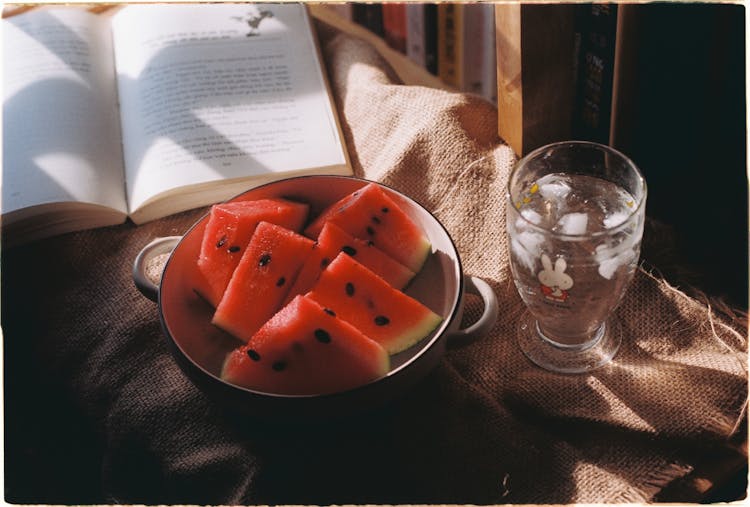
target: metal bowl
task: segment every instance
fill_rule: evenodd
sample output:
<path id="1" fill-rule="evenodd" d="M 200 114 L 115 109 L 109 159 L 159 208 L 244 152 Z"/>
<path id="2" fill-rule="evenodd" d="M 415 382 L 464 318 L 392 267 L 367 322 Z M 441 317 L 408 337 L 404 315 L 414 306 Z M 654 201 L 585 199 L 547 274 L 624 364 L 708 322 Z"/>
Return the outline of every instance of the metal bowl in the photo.
<path id="1" fill-rule="evenodd" d="M 330 416 L 375 408 L 407 389 L 426 375 L 439 361 L 449 340 L 465 342 L 480 336 L 494 325 L 497 315 L 497 302 L 493 291 L 483 280 L 463 274 L 459 254 L 449 234 L 440 222 L 422 206 L 407 196 L 391 188 L 380 185 L 421 228 L 432 244 L 432 251 L 423 268 L 404 291 L 444 318 L 442 323 L 428 336 L 412 347 L 391 357 L 391 369 L 386 376 L 354 389 L 325 395 L 282 395 L 257 391 L 230 384 L 219 378 L 225 355 L 242 343 L 211 324 L 213 309 L 193 291 L 197 271 L 196 262 L 208 216 L 204 216 L 181 237 L 159 238 L 142 249 L 134 263 L 133 274 L 136 285 L 144 295 L 158 302 L 160 318 L 171 351 L 180 367 L 191 380 L 212 398 L 235 410 L 261 417 L 298 416 Z M 371 182 L 360 178 L 340 176 L 302 176 L 277 181 L 254 188 L 229 200 L 240 201 L 274 197 L 282 197 L 309 203 L 312 217 L 330 204 Z M 461 328 L 465 292 L 477 293 L 484 301 L 484 311 L 478 320 L 468 327 Z M 171 251 L 158 285 L 151 283 L 145 273 L 146 263 L 151 256 Z"/>

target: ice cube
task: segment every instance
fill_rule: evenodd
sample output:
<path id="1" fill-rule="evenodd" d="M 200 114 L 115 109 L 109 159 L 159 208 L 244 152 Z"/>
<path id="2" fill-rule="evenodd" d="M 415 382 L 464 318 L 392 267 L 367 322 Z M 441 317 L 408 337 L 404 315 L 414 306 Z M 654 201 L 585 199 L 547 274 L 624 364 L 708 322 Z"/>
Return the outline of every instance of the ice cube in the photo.
<path id="1" fill-rule="evenodd" d="M 544 241 L 544 236 L 539 233 L 525 231 L 517 234 L 512 238 L 511 243 L 512 252 L 520 263 L 527 267 L 531 271 L 535 270 L 536 260 L 541 256 L 541 246 Z"/>
<path id="2" fill-rule="evenodd" d="M 601 244 L 596 247 L 595 259 L 598 261 L 598 273 L 604 278 L 610 280 L 620 266 L 630 264 L 635 258 L 635 252 L 630 248 L 627 249 L 613 248 L 605 244 Z"/>
<path id="3" fill-rule="evenodd" d="M 606 216 L 603 220 L 603 224 L 605 228 L 609 229 L 617 226 L 621 224 L 626 221 L 629 215 L 627 212 L 622 211 L 618 211 Z"/>
<path id="4" fill-rule="evenodd" d="M 554 200 L 563 199 L 571 192 L 571 187 L 563 181 L 558 180 L 551 182 L 542 184 L 539 188 L 539 191 L 542 197 L 547 200 Z"/>
<path id="5" fill-rule="evenodd" d="M 584 234 L 586 231 L 588 223 L 588 215 L 585 213 L 569 213 L 564 215 L 559 219 L 557 224 L 559 232 L 570 235 L 577 235 Z"/>
<path id="6" fill-rule="evenodd" d="M 540 224 L 542 220 L 542 216 L 537 212 L 529 208 L 525 208 L 520 211 L 521 216 L 529 222 L 536 225 Z"/>

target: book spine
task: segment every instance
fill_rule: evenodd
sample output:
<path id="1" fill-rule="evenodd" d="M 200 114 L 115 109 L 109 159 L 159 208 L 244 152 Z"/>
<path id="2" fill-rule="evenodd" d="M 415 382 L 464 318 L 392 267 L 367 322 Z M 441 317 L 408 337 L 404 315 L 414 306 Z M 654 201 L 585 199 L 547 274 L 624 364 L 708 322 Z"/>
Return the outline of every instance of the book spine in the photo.
<path id="1" fill-rule="evenodd" d="M 379 37 L 384 37 L 383 20 L 383 12 L 381 4 L 362 4 L 356 3 L 352 5 L 353 9 L 352 13 L 353 17 L 353 21 L 363 26 Z"/>
<path id="2" fill-rule="evenodd" d="M 406 37 L 406 54 L 412 61 L 424 68 L 427 68 L 426 51 L 426 5 L 420 4 L 412 3 L 406 5 L 407 32 Z"/>
<path id="3" fill-rule="evenodd" d="M 382 10 L 384 37 L 388 45 L 394 49 L 402 53 L 406 53 L 406 26 L 407 22 L 406 15 L 406 5 L 399 3 L 387 3 L 382 5 Z"/>
<path id="4" fill-rule="evenodd" d="M 409 3 L 406 8 L 407 18 L 407 55 L 416 63 L 420 65 L 434 75 L 438 74 L 437 63 L 438 58 L 437 49 L 438 32 L 437 28 L 438 18 L 436 4 Z"/>
<path id="5" fill-rule="evenodd" d="M 459 63 L 461 67 L 460 76 L 461 76 L 460 89 L 462 91 L 481 95 L 484 85 L 484 64 L 485 56 L 488 51 L 485 45 L 485 26 L 484 19 L 485 11 L 482 4 L 474 3 L 461 6 L 463 12 L 462 21 L 463 25 L 460 29 L 461 37 L 460 45 L 462 46 Z"/>
<path id="6" fill-rule="evenodd" d="M 578 63 L 577 76 L 576 106 L 574 116 L 573 134 L 578 138 L 608 144 L 610 135 L 610 122 L 612 106 L 614 65 L 617 18 L 617 4 L 595 4 L 580 6 L 581 10 L 578 14 L 578 39 L 580 43 L 580 55 Z"/>
<path id="7" fill-rule="evenodd" d="M 425 30 L 424 38 L 425 44 L 425 58 L 427 70 L 434 75 L 438 75 L 438 4 L 424 4 Z"/>
<path id="8" fill-rule="evenodd" d="M 366 8 L 366 4 L 355 3 L 357 4 L 352 4 L 352 21 L 357 24 L 366 27 L 366 16 L 365 12 Z"/>
<path id="9" fill-rule="evenodd" d="M 482 76 L 482 86 L 481 95 L 490 102 L 497 104 L 497 59 L 496 42 L 495 19 L 495 6 L 491 3 L 480 5 L 484 11 L 483 22 L 483 38 L 484 58 L 482 64 L 483 71 Z"/>
<path id="10" fill-rule="evenodd" d="M 462 78 L 461 73 L 462 47 L 462 5 L 458 4 L 442 3 L 438 5 L 438 75 L 444 83 L 457 89 L 461 89 Z"/>

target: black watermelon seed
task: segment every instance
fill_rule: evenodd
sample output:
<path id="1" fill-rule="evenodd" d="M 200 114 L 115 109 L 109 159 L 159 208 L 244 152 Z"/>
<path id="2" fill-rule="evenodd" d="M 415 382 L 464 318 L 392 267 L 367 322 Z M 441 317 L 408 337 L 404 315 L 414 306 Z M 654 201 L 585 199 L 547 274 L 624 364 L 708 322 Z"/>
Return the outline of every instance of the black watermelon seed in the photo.
<path id="1" fill-rule="evenodd" d="M 278 287 L 280 287 L 284 285 L 286 280 L 285 281 L 285 277 L 281 277 L 277 280 L 276 285 Z"/>
<path id="2" fill-rule="evenodd" d="M 261 256 L 259 260 L 259 266 L 264 266 L 268 264 L 271 260 L 271 255 L 267 253 Z"/>
<path id="3" fill-rule="evenodd" d="M 321 261 L 321 267 L 324 268 L 330 263 L 330 260 L 327 258 L 323 258 Z"/>
<path id="4" fill-rule="evenodd" d="M 315 337 L 319 342 L 324 343 L 330 343 L 331 339 L 330 334 L 326 331 L 322 329 L 316 329 L 314 332 Z"/>
<path id="5" fill-rule="evenodd" d="M 356 249 L 348 245 L 346 245 L 342 247 L 342 251 L 347 254 L 351 256 L 352 256 L 356 255 L 357 251 Z"/>
<path id="6" fill-rule="evenodd" d="M 374 242 L 370 240 L 367 242 L 367 246 L 371 247 L 374 246 Z"/>
<path id="7" fill-rule="evenodd" d="M 380 210 L 384 213 L 388 213 L 389 212 L 389 208 L 388 207 L 384 207 Z"/>
<path id="8" fill-rule="evenodd" d="M 227 239 L 226 235 L 223 235 L 218 241 L 216 244 L 216 248 L 220 248 L 223 247 L 227 240 Z"/>
<path id="9" fill-rule="evenodd" d="M 390 321 L 387 317 L 380 315 L 379 315 L 374 318 L 374 323 L 378 326 L 383 326 L 387 325 L 391 322 Z"/>
<path id="10" fill-rule="evenodd" d="M 241 250 L 241 247 L 237 245 L 233 245 L 228 248 L 228 251 L 231 253 L 235 253 Z"/>
<path id="11" fill-rule="evenodd" d="M 381 219 L 376 216 L 372 216 L 371 219 L 374 223 L 379 224 L 381 223 Z"/>
<path id="12" fill-rule="evenodd" d="M 336 316 L 335 312 L 332 310 L 328 308 L 324 308 L 324 312 L 331 316 Z"/>
<path id="13" fill-rule="evenodd" d="M 260 360 L 260 356 L 258 352 L 252 349 L 248 349 L 247 352 L 248 357 L 254 361 L 258 361 Z"/>
<path id="14" fill-rule="evenodd" d="M 366 228 L 366 232 L 371 236 L 375 234 L 375 230 L 372 227 L 368 226 Z"/>
<path id="15" fill-rule="evenodd" d="M 282 361 L 277 361 L 272 364 L 272 368 L 273 370 L 278 372 L 283 371 L 286 367 L 286 363 Z"/>
<path id="16" fill-rule="evenodd" d="M 355 288 L 353 284 L 351 282 L 347 282 L 345 286 L 345 291 L 348 296 L 353 296 L 355 292 Z"/>

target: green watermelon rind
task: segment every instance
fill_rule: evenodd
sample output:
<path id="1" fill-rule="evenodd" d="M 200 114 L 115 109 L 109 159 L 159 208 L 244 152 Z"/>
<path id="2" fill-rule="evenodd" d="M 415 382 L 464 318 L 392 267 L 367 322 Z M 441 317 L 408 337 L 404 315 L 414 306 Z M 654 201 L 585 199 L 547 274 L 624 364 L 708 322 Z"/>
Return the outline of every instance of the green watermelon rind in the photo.
<path id="1" fill-rule="evenodd" d="M 428 239 L 424 235 L 420 240 L 420 245 L 415 249 L 415 253 L 412 259 L 411 269 L 416 273 L 419 272 L 426 262 L 430 255 L 432 251 L 432 245 Z"/>
<path id="2" fill-rule="evenodd" d="M 316 245 L 317 251 L 308 257 L 287 297 L 285 302 L 289 302 L 298 294 L 306 293 L 315 284 L 326 264 L 333 260 L 338 253 L 343 252 L 353 256 L 359 262 L 380 276 L 395 288 L 402 291 L 416 275 L 416 273 L 373 245 L 353 236 L 333 223 L 326 222 L 318 237 Z M 347 252 L 347 247 L 351 249 Z"/>
<path id="3" fill-rule="evenodd" d="M 399 346 L 387 349 L 391 356 L 404 351 L 423 341 L 426 338 L 443 322 L 443 318 L 433 312 L 432 314 L 426 316 L 424 320 L 417 326 L 410 328 L 400 336 L 397 342 Z"/>
<path id="4" fill-rule="evenodd" d="M 352 325 L 332 314 L 313 299 L 299 295 L 283 307 L 245 344 L 228 353 L 222 365 L 221 378 L 229 383 L 255 391 L 286 395 L 298 395 L 302 396 L 337 393 L 357 388 L 381 378 L 390 372 L 390 356 L 382 346 L 362 333 Z M 270 347 L 270 352 L 283 352 L 272 360 L 292 360 L 297 372 L 290 378 L 279 377 L 282 382 L 272 387 L 275 375 L 285 375 L 284 370 L 274 371 L 265 356 Z M 329 330 L 332 338 L 321 344 L 309 334 L 297 335 L 301 331 L 307 333 L 315 328 Z M 343 368 L 337 371 L 349 371 L 351 375 L 347 376 L 342 373 L 340 378 L 327 375 L 331 361 L 345 361 Z M 301 364 L 295 361 L 305 360 L 306 351 L 311 351 L 318 362 Z M 321 366 L 320 353 L 329 354 L 329 363 Z M 250 350 L 256 354 L 254 360 L 247 357 Z M 289 390 L 290 382 L 295 387 Z"/>
<path id="5" fill-rule="evenodd" d="M 333 310 L 344 320 L 348 321 L 362 332 L 382 345 L 392 355 L 399 353 L 417 344 L 426 338 L 445 320 L 416 299 L 399 290 L 392 287 L 381 277 L 353 258 L 341 252 L 324 272 L 335 267 L 340 264 L 350 264 L 360 270 L 375 284 L 380 286 L 380 290 L 386 293 L 398 293 L 402 297 L 412 300 L 423 313 L 423 317 L 412 326 L 404 328 L 401 332 L 386 339 L 373 335 L 369 335 L 367 330 L 360 327 L 356 321 L 356 317 L 349 316 L 347 309 L 342 307 L 343 303 L 335 296 L 331 296 L 328 290 L 321 291 L 318 287 L 322 283 L 330 284 L 334 282 L 321 281 L 323 274 L 307 295 L 324 306 L 328 306 Z"/>
<path id="6" fill-rule="evenodd" d="M 346 195 L 323 210 L 311 223 L 307 225 L 303 232 L 308 237 L 317 238 L 326 222 L 334 223 L 349 233 L 365 241 L 374 241 L 375 246 L 416 273 L 420 271 L 432 250 L 432 245 L 420 227 L 409 215 L 384 189 L 381 185 L 371 182 L 356 190 Z M 395 219 L 408 227 L 395 232 L 407 232 L 414 236 L 406 240 L 400 240 L 394 237 L 394 231 L 390 231 L 383 236 L 377 235 L 373 237 L 365 233 L 363 227 L 370 225 L 376 229 L 380 226 L 365 222 L 355 222 L 351 216 L 352 212 L 356 215 L 360 213 L 377 215 L 381 208 L 395 209 Z M 404 253 L 404 247 L 409 244 L 409 253 Z M 372 205 L 379 200 L 380 204 Z"/>

